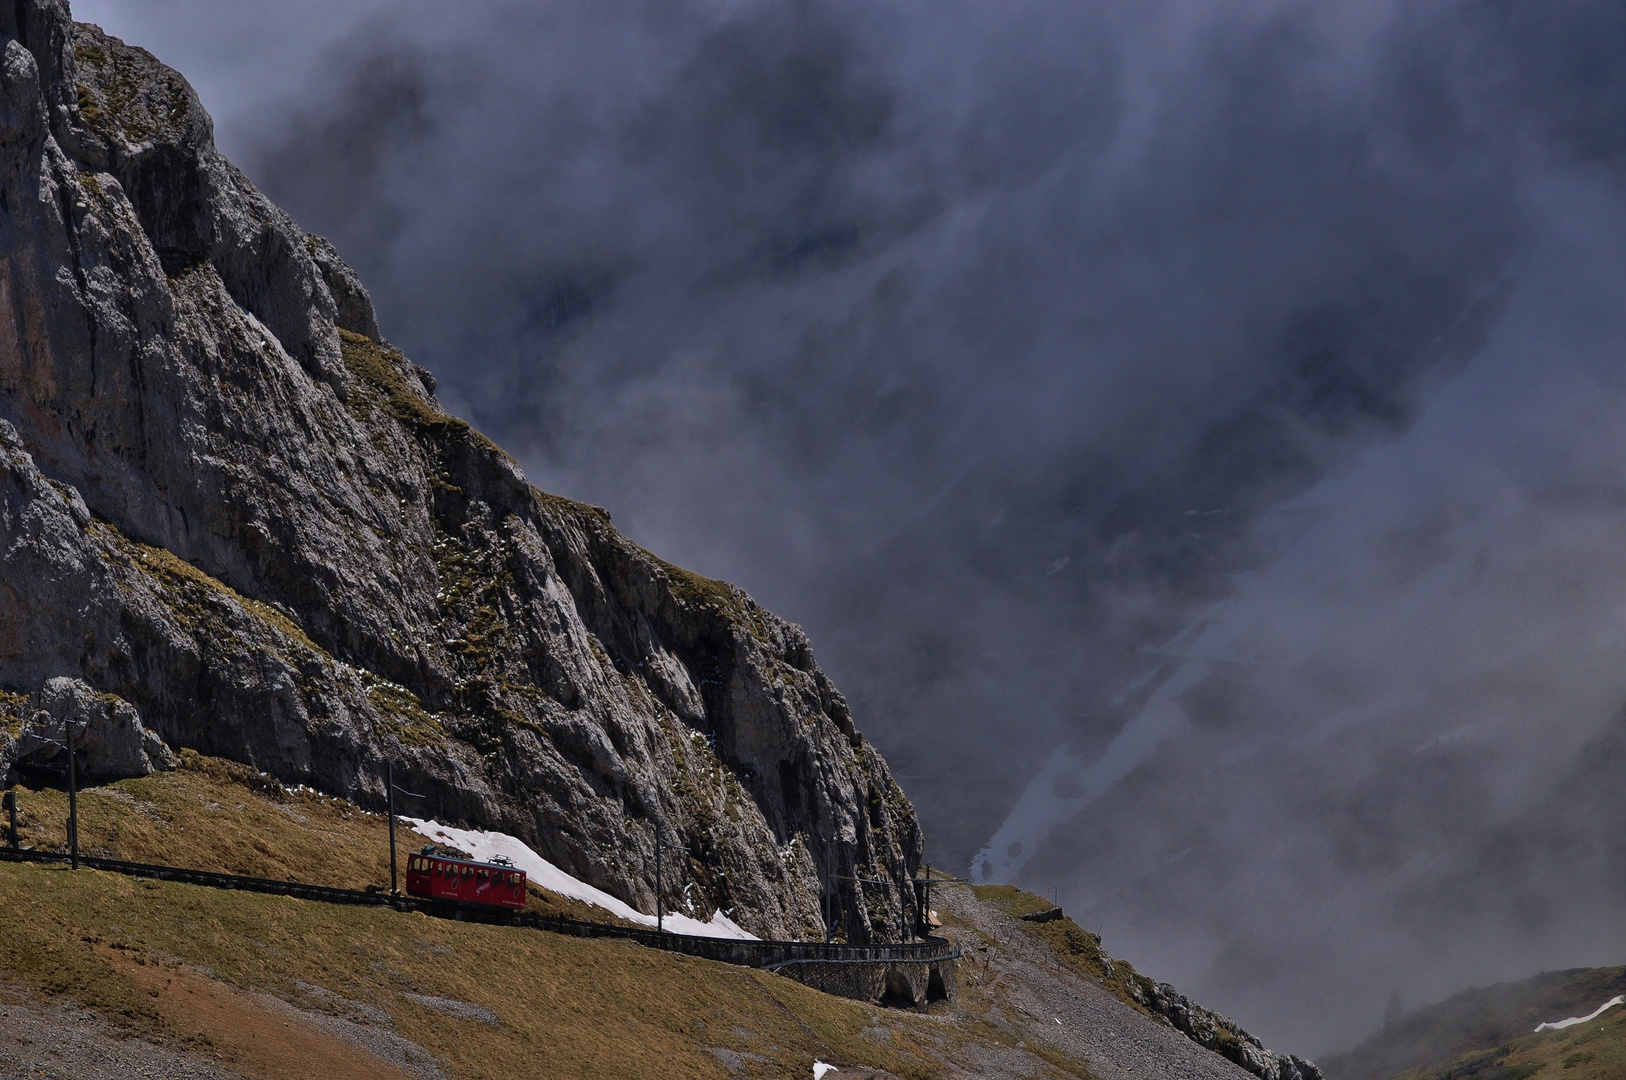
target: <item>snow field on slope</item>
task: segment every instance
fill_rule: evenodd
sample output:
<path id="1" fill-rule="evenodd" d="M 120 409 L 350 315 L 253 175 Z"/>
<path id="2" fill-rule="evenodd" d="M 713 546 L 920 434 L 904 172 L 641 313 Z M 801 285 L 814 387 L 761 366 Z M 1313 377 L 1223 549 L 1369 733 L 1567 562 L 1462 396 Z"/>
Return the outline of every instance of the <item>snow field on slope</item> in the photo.
<path id="1" fill-rule="evenodd" d="M 507 834 L 454 828 L 431 820 L 401 816 L 399 820 L 409 823 L 413 830 L 437 843 L 443 843 L 471 853 L 477 860 L 486 861 L 497 855 L 505 856 L 526 873 L 529 882 L 564 896 L 596 906 L 626 920 L 650 927 L 657 926 L 657 917 L 637 911 L 619 899 L 579 880 L 559 869 L 520 840 Z M 718 910 L 707 923 L 686 915 L 667 913 L 663 925 L 668 931 L 689 936 L 758 940 Z"/>
<path id="2" fill-rule="evenodd" d="M 1587 1016 L 1571 1017 L 1561 1021 L 1542 1023 L 1533 1030 L 1537 1033 L 1564 1029 L 1591 1021 L 1610 1008 L 1626 1003 L 1626 996 L 1616 996 L 1603 1004 Z"/>

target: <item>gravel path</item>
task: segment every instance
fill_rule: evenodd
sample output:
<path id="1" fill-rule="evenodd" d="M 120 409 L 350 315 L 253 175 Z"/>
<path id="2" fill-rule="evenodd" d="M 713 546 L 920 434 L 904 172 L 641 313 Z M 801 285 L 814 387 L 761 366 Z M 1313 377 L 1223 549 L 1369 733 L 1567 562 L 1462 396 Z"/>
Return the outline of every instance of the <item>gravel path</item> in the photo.
<path id="1" fill-rule="evenodd" d="M 43 1005 L 17 991 L 5 995 L 12 1000 L 0 1004 L 0 1078 L 7 1080 L 233 1080 L 243 1080 L 242 1075 L 212 1063 L 200 1055 L 172 1050 L 138 1039 L 122 1037 L 94 1014 L 64 1004 Z"/>
<path id="2" fill-rule="evenodd" d="M 62 1002 L 45 1004 L 15 987 L 0 986 L 0 1080 L 244 1080 L 244 1074 L 200 1051 L 164 1046 L 121 1034 L 95 1014 Z M 383 1021 L 363 1013 L 370 1007 L 332 995 L 328 1005 L 352 1006 L 349 1016 L 303 1010 L 271 996 L 236 990 L 181 969 L 165 969 L 169 974 L 240 1007 L 226 1014 L 180 1021 L 185 1031 L 194 1025 L 217 1041 L 224 1039 L 228 1058 L 241 1063 L 246 1049 L 250 1072 L 259 1075 L 268 1067 L 277 1075 L 311 1077 L 309 1054 L 296 1060 L 285 1051 L 312 1050 L 311 1045 L 266 1046 L 268 1036 L 313 1032 L 328 1040 L 325 1048 L 332 1051 L 335 1039 L 367 1053 L 360 1061 L 337 1062 L 330 1052 L 326 1058 L 328 1080 L 357 1074 L 394 1080 L 447 1080 L 429 1053 L 390 1030 L 388 1015 L 373 1009 Z M 185 985 L 168 987 L 171 1002 L 194 997 Z M 251 1051 L 258 1047 L 267 1051 L 259 1056 Z M 433 999 L 453 1006 L 464 1003 Z"/>
<path id="3" fill-rule="evenodd" d="M 983 937 L 952 929 L 946 932 L 967 951 L 957 970 L 960 993 L 990 999 L 995 1014 L 1002 1012 L 1032 1035 L 1075 1057 L 1084 1059 L 1100 1080 L 1257 1080 L 1250 1073 L 1195 1043 L 1181 1033 L 1138 1012 L 1086 976 L 1058 963 L 1047 948 L 1024 933 L 1017 921 L 979 900 L 964 886 L 938 886 L 933 890 L 938 904 L 974 927 Z"/>

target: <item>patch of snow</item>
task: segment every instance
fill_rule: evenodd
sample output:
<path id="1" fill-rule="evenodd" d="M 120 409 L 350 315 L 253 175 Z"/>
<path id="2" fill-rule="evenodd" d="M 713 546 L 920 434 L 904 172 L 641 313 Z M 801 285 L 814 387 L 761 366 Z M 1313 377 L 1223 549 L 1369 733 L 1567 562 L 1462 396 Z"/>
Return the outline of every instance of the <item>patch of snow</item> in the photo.
<path id="1" fill-rule="evenodd" d="M 1474 734 L 1478 725 L 1468 724 L 1434 737 L 1419 745 L 1414 752 L 1418 754 L 1465 739 Z"/>
<path id="2" fill-rule="evenodd" d="M 1088 764 L 1065 743 L 1056 749 L 1038 774 L 1031 780 L 1003 824 L 972 862 L 971 877 L 976 881 L 1011 882 L 1052 831 L 1068 821 L 1134 769 L 1171 736 L 1185 729 L 1190 721 L 1176 699 L 1209 676 L 1210 666 L 1202 660 L 1187 660 L 1151 697 L 1142 711 L 1114 737 L 1099 758 Z"/>
<path id="3" fill-rule="evenodd" d="M 1626 1003 L 1626 996 L 1616 996 L 1603 1004 L 1591 1013 L 1582 1017 L 1573 1017 L 1560 1021 L 1540 1024 L 1534 1029 L 1535 1033 L 1560 1030 L 1591 1021 L 1609 1009 Z"/>
<path id="4" fill-rule="evenodd" d="M 813 1074 L 814 1080 L 821 1080 L 827 1072 L 836 1072 L 840 1071 L 835 1066 L 815 1060 L 813 1067 Z"/>
<path id="5" fill-rule="evenodd" d="M 1419 694 L 1407 692 L 1390 694 L 1369 703 L 1344 709 L 1319 719 L 1310 731 L 1295 741 L 1297 746 L 1315 746 L 1324 745 L 1336 736 L 1353 727 L 1392 717 L 1402 712 L 1425 704 L 1427 699 Z"/>
<path id="6" fill-rule="evenodd" d="M 503 833 L 461 829 L 442 825 L 432 820 L 401 816 L 400 820 L 432 841 L 470 852 L 477 859 L 485 862 L 498 855 L 505 856 L 526 873 L 528 881 L 554 892 L 603 909 L 620 918 L 653 928 L 657 925 L 657 917 L 637 911 L 623 901 L 562 871 L 517 838 Z M 666 913 L 663 925 L 667 931 L 688 936 L 759 940 L 719 910 L 708 923 L 683 914 Z"/>
<path id="7" fill-rule="evenodd" d="M 1141 691 L 1162 669 L 1163 665 L 1160 663 L 1134 679 L 1128 685 L 1111 700 L 1114 706 L 1120 705 L 1130 696 Z"/>
<path id="8" fill-rule="evenodd" d="M 1000 828 L 971 862 L 970 875 L 974 881 L 1011 883 L 1053 830 L 1071 820 L 1154 753 L 1167 740 L 1185 731 L 1191 723 L 1179 701 L 1182 695 L 1208 678 L 1215 663 L 1258 663 L 1254 657 L 1236 651 L 1236 643 L 1243 630 L 1243 621 L 1227 617 L 1237 601 L 1219 600 L 1160 648 L 1144 648 L 1141 652 L 1182 661 L 1158 685 L 1139 712 L 1112 739 L 1098 758 L 1089 762 L 1065 743 L 1058 747 L 1027 786 Z M 1165 660 L 1136 682 L 1143 686 L 1165 670 Z"/>

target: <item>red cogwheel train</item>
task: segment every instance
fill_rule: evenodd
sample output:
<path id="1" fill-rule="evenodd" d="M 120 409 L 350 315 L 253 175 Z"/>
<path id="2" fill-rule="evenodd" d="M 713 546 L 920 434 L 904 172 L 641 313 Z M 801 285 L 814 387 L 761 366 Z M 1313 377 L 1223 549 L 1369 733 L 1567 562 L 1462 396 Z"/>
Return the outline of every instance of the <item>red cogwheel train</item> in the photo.
<path id="1" fill-rule="evenodd" d="M 487 863 L 458 850 L 426 845 L 421 851 L 407 856 L 406 890 L 409 894 L 440 900 L 452 900 L 518 910 L 526 905 L 526 874 L 505 857 L 497 856 Z"/>

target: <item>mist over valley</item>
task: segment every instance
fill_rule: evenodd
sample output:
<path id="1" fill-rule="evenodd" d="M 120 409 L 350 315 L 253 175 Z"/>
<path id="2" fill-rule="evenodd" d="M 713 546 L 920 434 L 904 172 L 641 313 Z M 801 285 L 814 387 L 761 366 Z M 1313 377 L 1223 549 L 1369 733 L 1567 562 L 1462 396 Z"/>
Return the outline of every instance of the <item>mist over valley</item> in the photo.
<path id="1" fill-rule="evenodd" d="M 736 584 L 799 625 L 919 813 L 928 863 L 1049 896 L 1112 951 L 1277 1044 L 1314 1057 L 1347 1048 L 1380 1026 L 1395 994 L 1409 1007 L 1536 971 L 1622 962 L 1626 741 L 1626 13 L 1599 1 L 1015 3 L 671 0 L 433 5 L 403 0 L 293 7 L 81 0 L 73 11 L 186 72 L 215 116 L 219 141 L 265 194 L 335 246 L 368 285 L 383 335 L 434 374 L 438 399 L 508 449 L 540 488 L 606 508 L 626 536 L 678 564 Z"/>

